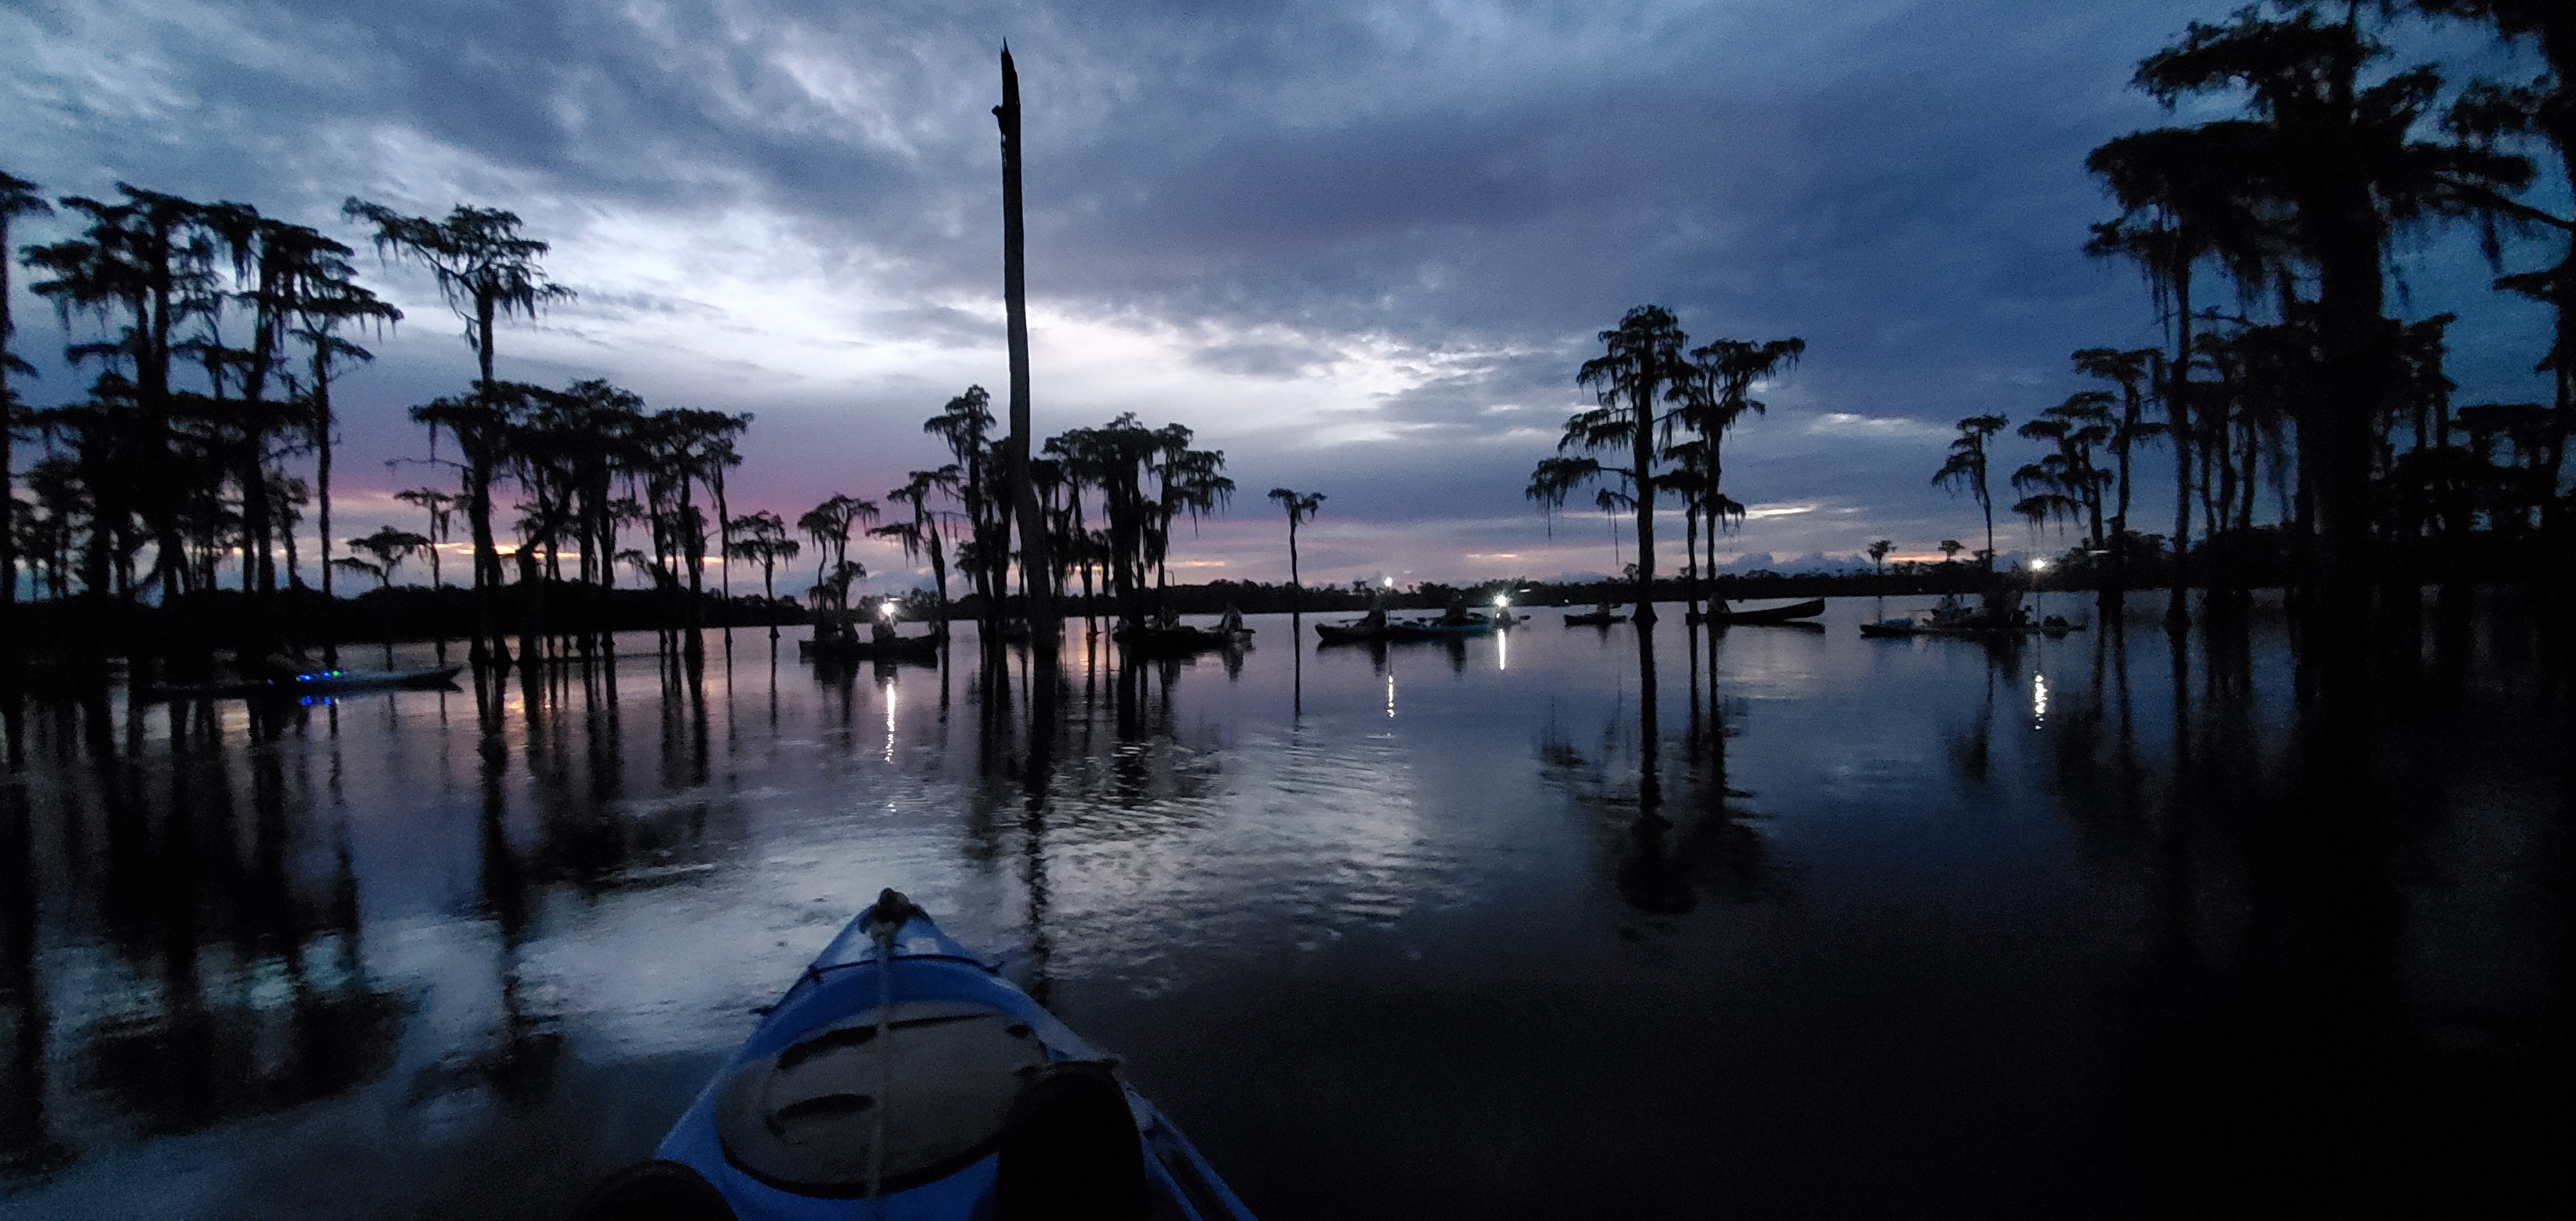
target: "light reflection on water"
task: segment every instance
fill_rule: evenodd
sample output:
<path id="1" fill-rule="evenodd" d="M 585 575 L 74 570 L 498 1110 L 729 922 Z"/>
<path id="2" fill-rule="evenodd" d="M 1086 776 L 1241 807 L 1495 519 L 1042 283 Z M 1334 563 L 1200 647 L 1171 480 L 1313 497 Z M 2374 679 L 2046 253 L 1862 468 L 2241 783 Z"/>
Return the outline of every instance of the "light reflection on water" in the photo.
<path id="1" fill-rule="evenodd" d="M 28 704 L 24 770 L 0 789 L 1 1217 L 114 1214 L 149 1199 L 173 1216 L 500 1215 L 558 1210 L 598 1174 L 645 1151 L 764 1002 L 879 886 L 900 885 L 1127 1064 L 1268 1216 L 1668 1214 L 1719 1193 L 1753 1212 L 1913 1212 L 1927 1198 L 1983 1215 L 2130 1213 L 2190 1201 L 2225 1176 L 2231 1127 L 2310 1118 L 2266 1091 L 2285 1054 L 2265 1032 L 2317 1016 L 2267 982 L 2311 951 L 2275 932 L 2354 900 L 2315 893 L 2266 830 L 2293 799 L 2294 676 L 2276 617 L 2172 651 L 2159 631 L 1999 643 L 1859 639 L 1851 626 L 1884 608 L 1836 602 L 1827 630 L 1739 628 L 1710 640 L 1666 616 L 1648 688 L 1631 628 L 1565 630 L 1548 610 L 1505 637 L 1319 649 L 1282 617 L 1257 617 L 1258 648 L 1120 669 L 1108 644 L 1069 633 L 1056 730 L 1032 736 L 1025 654 L 987 684 L 968 633 L 952 666 L 819 672 L 746 630 L 692 678 L 628 640 L 617 667 L 558 665 L 504 685 L 487 717 L 473 693 L 389 693 L 300 708 Z M 2338 1062 L 2405 1064 L 2425 1044 L 2503 1057 L 2537 1084 L 2564 1080 L 2565 903 L 2546 844 L 2564 844 L 2561 715 L 2529 687 L 2528 638 L 2499 613 L 2398 703 L 2390 878 L 2406 916 L 2321 960 L 2380 979 L 2369 1044 Z"/>

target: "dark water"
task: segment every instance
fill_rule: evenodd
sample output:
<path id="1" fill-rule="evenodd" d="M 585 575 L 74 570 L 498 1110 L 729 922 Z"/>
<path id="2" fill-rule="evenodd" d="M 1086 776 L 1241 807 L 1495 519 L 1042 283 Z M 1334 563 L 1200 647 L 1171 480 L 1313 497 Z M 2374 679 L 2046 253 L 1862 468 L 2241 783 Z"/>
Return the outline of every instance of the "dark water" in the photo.
<path id="1" fill-rule="evenodd" d="M 2570 1125 L 2572 751 L 2531 626 L 2507 604 L 2427 629 L 2423 648 L 2391 655 L 2353 751 L 2304 737 L 2290 654 L 2277 615 L 2173 649 L 2147 625 L 2013 645 L 1859 639 L 1852 625 L 1910 603 L 1835 602 L 1824 630 L 1737 628 L 1700 657 L 1674 613 L 1657 632 L 1651 702 L 1631 631 L 1538 626 L 1467 644 L 1319 649 L 1268 617 L 1250 654 L 1121 672 L 1073 639 L 1057 732 L 1032 739 L 1024 659 L 996 692 L 963 646 L 955 666 L 823 676 L 746 630 L 693 681 L 631 641 L 615 672 L 559 667 L 480 714 L 475 694 L 397 693 L 255 716 L 240 703 L 25 707 L 21 764 L 0 796 L 0 1217 L 518 1216 L 557 1213 L 598 1175 L 646 1152 L 765 1003 L 878 887 L 898 885 L 1107 1048 L 1267 1217 L 2137 1215 L 2304 1211 L 2326 1201 L 2452 1203 L 2560 1180 Z"/>

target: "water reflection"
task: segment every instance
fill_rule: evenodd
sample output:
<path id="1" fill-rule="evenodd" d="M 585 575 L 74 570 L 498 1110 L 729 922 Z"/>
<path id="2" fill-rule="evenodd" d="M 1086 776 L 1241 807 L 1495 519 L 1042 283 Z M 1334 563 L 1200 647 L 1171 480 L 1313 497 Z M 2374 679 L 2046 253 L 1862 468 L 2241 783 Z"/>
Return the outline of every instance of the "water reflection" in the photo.
<path id="1" fill-rule="evenodd" d="M 2435 641 L 2360 715 L 2305 698 L 2278 619 L 2260 608 L 2200 635 L 2103 628 L 2059 641 L 1860 640 L 1857 604 L 1832 608 L 1830 631 L 1528 627 L 1478 641 L 1318 648 L 1286 617 L 1257 619 L 1259 649 L 1130 663 L 1104 637 L 1069 635 L 1060 674 L 964 638 L 946 665 L 811 666 L 753 639 L 693 666 L 634 638 L 609 661 L 529 667 L 503 683 L 282 709 L 96 698 L 20 705 L 0 832 L 0 1216 L 109 1212 L 191 1178 L 200 1215 L 259 1216 L 318 1165 L 342 1188 L 331 1212 L 409 1212 L 467 1189 L 470 1212 L 546 1212 L 653 1138 L 786 978 L 877 886 L 902 885 L 1076 1024 L 1115 1049 L 1269 1216 L 1511 1214 L 1546 1199 L 1647 1216 L 1722 1194 L 1755 1212 L 1907 1213 L 1925 1190 L 1980 1214 L 2202 1211 L 2384 1166 L 2457 1190 L 2456 1163 L 2503 1184 L 2543 1163 L 2544 1135 L 2494 1118 L 2568 1085 L 2567 722 L 2533 669 L 2532 621 L 2507 607 L 2427 617 Z M 1532 1038 L 1577 1056 L 1576 1071 L 1498 1085 L 1459 1066 L 1522 1060 Z M 1604 1134 L 1570 1149 L 1549 1117 L 1571 1113 Z"/>

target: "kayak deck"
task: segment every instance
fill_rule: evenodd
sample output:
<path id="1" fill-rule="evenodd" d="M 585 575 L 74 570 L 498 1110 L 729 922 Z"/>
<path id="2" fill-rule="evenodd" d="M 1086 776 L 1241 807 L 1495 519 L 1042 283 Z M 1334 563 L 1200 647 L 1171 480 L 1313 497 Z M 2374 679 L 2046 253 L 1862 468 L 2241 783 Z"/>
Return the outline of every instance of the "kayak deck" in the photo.
<path id="1" fill-rule="evenodd" d="M 757 1219 L 889 1218 L 895 1221 L 1057 1215 L 1086 1200 L 1101 1214 L 1203 1221 L 1249 1221 L 1249 1212 L 1181 1132 L 1117 1076 L 1115 1063 L 947 934 L 896 891 L 852 921 L 805 969 L 664 1138 L 632 1203 L 688 1195 L 687 1178 L 702 1181 L 728 1210 L 705 1215 Z M 580 1216 L 613 1217 L 620 1202 L 595 1194 Z"/>

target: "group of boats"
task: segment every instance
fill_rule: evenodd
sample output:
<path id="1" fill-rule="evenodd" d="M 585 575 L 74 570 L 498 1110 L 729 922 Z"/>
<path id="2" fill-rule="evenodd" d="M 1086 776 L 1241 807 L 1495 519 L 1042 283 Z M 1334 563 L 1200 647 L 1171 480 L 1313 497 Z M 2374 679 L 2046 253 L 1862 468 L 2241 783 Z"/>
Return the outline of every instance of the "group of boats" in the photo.
<path id="1" fill-rule="evenodd" d="M 1238 650 L 1250 647 L 1254 630 L 1242 625 L 1238 616 L 1230 614 L 1215 627 L 1205 627 L 1176 623 L 1145 624 L 1115 628 L 1111 636 L 1127 649 L 1142 655 L 1178 656 L 1213 650 Z"/>
<path id="2" fill-rule="evenodd" d="M 875 620 L 864 634 L 841 622 L 820 624 L 812 637 L 798 642 L 800 659 L 829 662 L 934 663 L 946 639 L 939 632 L 909 636 L 899 632 L 891 615 Z M 1136 655 L 1183 656 L 1211 650 L 1241 650 L 1249 647 L 1255 630 L 1242 624 L 1240 615 L 1229 611 L 1216 626 L 1206 627 L 1180 623 L 1175 619 L 1119 626 L 1111 631 L 1112 638 Z M 1004 639 L 1021 643 L 1028 639 L 1026 624 L 1015 622 L 1005 629 Z"/>
<path id="3" fill-rule="evenodd" d="M 1457 639 L 1487 635 L 1523 621 L 1511 615 L 1507 608 L 1497 608 L 1495 615 L 1455 610 L 1436 618 L 1390 619 L 1381 607 L 1360 618 L 1336 623 L 1320 622 L 1315 625 L 1319 639 L 1326 644 L 1363 643 Z"/>
<path id="4" fill-rule="evenodd" d="M 848 636 L 828 636 L 798 641 L 799 658 L 804 660 L 913 662 L 932 663 L 937 660 L 942 641 L 936 633 L 916 636 L 893 635 L 884 637 Z"/>
<path id="5" fill-rule="evenodd" d="M 1390 619 L 1380 608 L 1359 619 L 1316 624 L 1317 635 L 1324 643 L 1369 643 L 1448 639 L 1476 636 L 1530 622 L 1530 614 L 1514 615 L 1508 606 L 1498 606 L 1491 616 L 1454 607 L 1440 618 Z M 1813 599 L 1770 607 L 1735 609 L 1716 601 L 1708 614 L 1693 612 L 1686 616 L 1691 624 L 1713 623 L 1718 626 L 1757 625 L 1817 626 L 1809 622 L 1824 613 L 1824 599 Z M 1590 610 L 1566 613 L 1562 621 L 1566 627 L 1604 627 L 1628 621 L 1629 616 L 1606 604 Z"/>
<path id="6" fill-rule="evenodd" d="M 2056 637 L 2084 629 L 2086 623 L 2055 615 L 2034 616 L 2021 604 L 2021 590 L 2005 589 L 1987 593 L 1978 604 L 1971 605 L 1955 595 L 1946 596 L 1938 606 L 1914 615 L 1862 623 L 1859 627 L 1861 636 L 1875 638 L 1938 636 L 1992 639 L 2039 635 Z"/>

